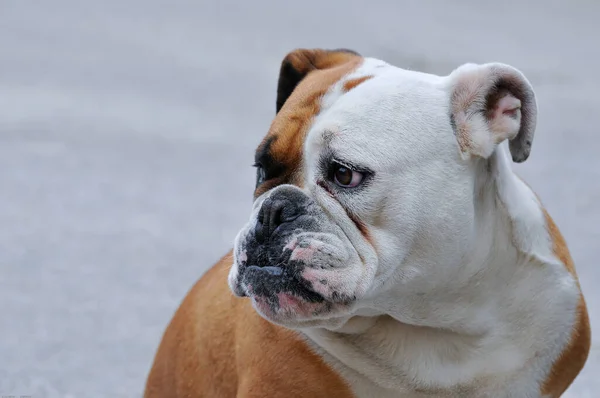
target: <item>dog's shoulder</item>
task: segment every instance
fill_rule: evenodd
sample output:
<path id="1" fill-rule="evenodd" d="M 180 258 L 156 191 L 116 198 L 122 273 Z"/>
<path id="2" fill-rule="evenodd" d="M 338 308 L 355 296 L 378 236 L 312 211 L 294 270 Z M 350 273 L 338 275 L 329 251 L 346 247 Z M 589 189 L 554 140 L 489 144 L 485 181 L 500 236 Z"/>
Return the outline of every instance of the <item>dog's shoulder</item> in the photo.
<path id="1" fill-rule="evenodd" d="M 558 397 L 568 388 L 582 369 L 587 359 L 591 344 L 591 332 L 589 319 L 585 301 L 583 295 L 580 294 L 578 303 L 576 320 L 571 332 L 571 336 L 568 343 L 552 366 L 550 373 L 544 382 L 542 388 L 542 392 L 543 396 Z M 552 250 L 555 256 L 565 267 L 570 274 L 577 280 L 578 279 L 575 267 L 566 242 L 555 222 L 547 211 L 543 209 L 548 231 L 552 244 Z"/>
<path id="2" fill-rule="evenodd" d="M 338 374 L 333 370 L 312 350 L 298 333 L 266 321 L 253 309 L 248 299 L 235 298 L 227 286 L 227 276 L 233 257 L 228 253 L 199 279 L 188 293 L 173 317 L 162 338 L 146 383 L 145 397 L 246 397 L 352 397 L 350 389 Z"/>

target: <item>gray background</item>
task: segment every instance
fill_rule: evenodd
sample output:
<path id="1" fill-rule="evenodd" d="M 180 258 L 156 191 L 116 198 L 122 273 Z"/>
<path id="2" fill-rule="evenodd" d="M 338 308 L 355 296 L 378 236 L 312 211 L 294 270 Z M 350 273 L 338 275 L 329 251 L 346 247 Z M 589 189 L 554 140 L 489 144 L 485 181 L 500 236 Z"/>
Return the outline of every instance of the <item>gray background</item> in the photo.
<path id="1" fill-rule="evenodd" d="M 445 74 L 463 62 L 501 61 L 519 67 L 534 84 L 539 98 L 540 118 L 532 155 L 526 164 L 514 166 L 536 190 L 564 233 L 576 262 L 595 330 L 600 330 L 600 271 L 598 257 L 600 210 L 599 110 L 600 66 L 600 3 L 594 0 L 565 1 L 347 1 L 304 0 L 300 2 L 257 0 L 250 1 L 58 0 L 0 0 L 0 310 L 0 394 L 25 394 L 37 397 L 139 397 L 162 332 L 184 294 L 207 267 L 228 250 L 237 231 L 248 217 L 254 180 L 253 150 L 267 130 L 274 112 L 277 74 L 282 57 L 295 47 L 347 47 L 404 67 Z M 600 356 L 596 342 L 587 366 L 567 397 L 598 397 Z"/>

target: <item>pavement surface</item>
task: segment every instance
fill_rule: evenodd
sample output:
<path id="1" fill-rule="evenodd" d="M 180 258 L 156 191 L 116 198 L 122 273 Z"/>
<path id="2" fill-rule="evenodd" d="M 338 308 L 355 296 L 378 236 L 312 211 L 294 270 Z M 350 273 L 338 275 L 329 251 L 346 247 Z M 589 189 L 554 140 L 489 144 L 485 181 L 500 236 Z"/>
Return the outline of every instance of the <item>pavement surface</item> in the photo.
<path id="1" fill-rule="evenodd" d="M 230 248 L 236 233 L 248 217 L 254 180 L 253 150 L 266 132 L 274 112 L 278 67 L 285 54 L 296 47 L 350 48 L 404 67 L 445 74 L 464 62 L 500 61 L 516 66 L 526 74 L 536 88 L 541 112 L 531 158 L 515 168 L 541 196 L 569 243 L 587 299 L 594 331 L 600 331 L 600 266 L 597 262 L 600 244 L 600 135 L 600 46 L 600 3 L 594 0 L 470 1 L 340 1 L 307 0 L 292 3 L 274 0 L 237 1 L 75 0 L 4 0 L 0 2 L 0 306 L 0 395 L 44 397 L 139 397 L 162 332 L 186 292 L 202 272 Z M 566 397 L 600 397 L 600 354 L 597 338 L 586 368 L 569 391 Z"/>

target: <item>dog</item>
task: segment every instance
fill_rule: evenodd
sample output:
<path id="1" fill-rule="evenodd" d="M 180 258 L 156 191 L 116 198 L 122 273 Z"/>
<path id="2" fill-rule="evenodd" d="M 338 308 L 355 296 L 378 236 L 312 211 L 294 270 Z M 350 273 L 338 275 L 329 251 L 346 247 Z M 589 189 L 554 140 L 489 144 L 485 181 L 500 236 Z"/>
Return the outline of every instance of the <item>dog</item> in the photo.
<path id="1" fill-rule="evenodd" d="M 531 84 L 519 70 L 503 63 L 463 64 L 445 77 L 402 69 L 377 59 L 364 57 L 351 50 L 296 49 L 283 58 L 278 81 L 275 118 L 255 154 L 257 176 L 253 208 L 248 222 L 236 236 L 233 249 L 208 271 L 189 292 L 164 333 L 145 386 L 145 397 L 362 397 L 560 397 L 587 362 L 591 335 L 586 305 L 565 240 L 535 193 L 511 170 L 511 162 L 524 162 L 530 155 L 537 119 L 537 102 Z"/>

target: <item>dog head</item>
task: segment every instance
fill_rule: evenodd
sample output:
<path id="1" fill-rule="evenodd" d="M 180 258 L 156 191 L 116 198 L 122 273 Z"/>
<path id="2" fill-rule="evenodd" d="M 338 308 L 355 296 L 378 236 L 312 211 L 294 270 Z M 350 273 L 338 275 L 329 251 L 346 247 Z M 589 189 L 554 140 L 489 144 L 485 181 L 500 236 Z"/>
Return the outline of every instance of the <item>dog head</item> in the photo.
<path id="1" fill-rule="evenodd" d="M 386 313 L 378 304 L 391 290 L 425 294 L 455 277 L 477 239 L 476 233 L 478 174 L 487 160 L 508 140 L 514 162 L 524 161 L 529 156 L 536 120 L 535 98 L 529 83 L 518 70 L 503 64 L 463 65 L 447 76 L 438 76 L 401 69 L 375 59 L 365 58 L 349 50 L 300 50 L 289 53 L 282 62 L 278 85 L 275 119 L 256 152 L 257 177 L 253 211 L 235 240 L 234 262 L 229 275 L 229 286 L 236 295 L 250 297 L 256 310 L 268 320 L 290 327 L 339 327 L 353 315 Z"/>

